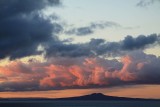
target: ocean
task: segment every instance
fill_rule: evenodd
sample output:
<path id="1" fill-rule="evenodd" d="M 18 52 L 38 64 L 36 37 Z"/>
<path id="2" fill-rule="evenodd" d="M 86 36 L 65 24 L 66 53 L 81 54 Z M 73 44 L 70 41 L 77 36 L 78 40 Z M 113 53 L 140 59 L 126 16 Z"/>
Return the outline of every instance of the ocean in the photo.
<path id="1" fill-rule="evenodd" d="M 16 102 L 13 101 L 9 102 L 0 102 L 0 107 L 160 107 L 160 101 L 44 101 L 38 102 L 40 101 L 36 102 L 37 101 L 32 102 L 26 101 L 28 102 Z"/>

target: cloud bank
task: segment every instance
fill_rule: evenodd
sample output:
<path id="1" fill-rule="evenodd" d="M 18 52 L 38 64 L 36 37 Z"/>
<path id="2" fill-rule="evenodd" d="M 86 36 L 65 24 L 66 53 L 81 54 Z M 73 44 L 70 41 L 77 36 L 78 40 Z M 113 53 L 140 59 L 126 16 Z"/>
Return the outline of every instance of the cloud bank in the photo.
<path id="1" fill-rule="evenodd" d="M 110 56 L 120 56 L 123 54 L 124 54 L 129 51 L 138 50 L 140 49 L 141 50 L 145 49 L 156 44 L 159 44 L 160 39 L 160 36 L 156 34 L 152 34 L 147 36 L 143 35 L 139 35 L 138 37 L 134 38 L 131 36 L 126 36 L 123 40 L 116 42 L 107 42 L 106 40 L 102 39 L 91 39 L 90 42 L 86 43 L 78 44 L 64 44 L 59 42 L 55 44 L 56 43 L 49 45 L 51 46 L 46 47 L 46 57 L 49 58 L 54 56 L 65 57 L 72 57 L 95 56 L 101 56 L 105 55 Z"/>
<path id="2" fill-rule="evenodd" d="M 28 64 L 18 61 L 16 61 L 5 66 L 0 68 L 0 91 L 22 91 L 45 90 L 55 90 L 60 89 L 83 88 L 93 88 L 103 87 L 118 86 L 130 84 L 160 84 L 160 71 L 159 73 L 160 67 L 160 58 L 153 55 L 148 55 L 140 51 L 135 51 L 131 53 L 122 57 L 120 61 L 116 60 L 109 60 L 101 58 L 92 57 L 70 58 L 53 58 L 47 61 L 48 62 L 41 63 L 35 60 L 30 61 Z"/>

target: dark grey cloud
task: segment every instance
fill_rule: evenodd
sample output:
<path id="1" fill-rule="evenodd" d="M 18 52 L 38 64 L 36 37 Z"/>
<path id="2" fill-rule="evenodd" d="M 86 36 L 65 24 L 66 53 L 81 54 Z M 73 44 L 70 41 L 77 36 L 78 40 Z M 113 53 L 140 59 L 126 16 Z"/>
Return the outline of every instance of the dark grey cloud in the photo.
<path id="1" fill-rule="evenodd" d="M 84 36 L 87 35 L 92 34 L 98 29 L 103 29 L 109 27 L 120 27 L 120 25 L 114 22 L 100 22 L 96 23 L 90 23 L 90 25 L 76 28 L 72 28 L 66 31 L 64 31 L 65 34 L 70 35 Z"/>
<path id="2" fill-rule="evenodd" d="M 90 56 L 99 56 L 103 55 L 112 56 L 118 56 L 122 54 L 126 51 L 141 50 L 145 49 L 156 44 L 159 44 L 160 40 L 160 36 L 156 34 L 150 34 L 152 35 L 144 36 L 146 35 L 141 35 L 135 38 L 131 36 L 126 36 L 123 40 L 116 42 L 107 42 L 106 40 L 102 39 L 91 39 L 90 42 L 79 44 L 64 44 L 60 42 L 57 42 L 57 44 L 54 43 L 45 48 L 46 52 L 46 57 L 58 56 L 67 57 L 73 57 Z"/>
<path id="3" fill-rule="evenodd" d="M 99 55 L 107 54 L 113 56 L 121 55 L 121 52 L 126 51 L 140 50 L 138 49 L 142 50 L 147 48 L 151 45 L 154 46 L 152 45 L 158 44 L 160 36 L 156 34 L 152 34 L 147 36 L 143 35 L 139 35 L 139 36 L 135 38 L 131 36 L 127 36 L 122 40 L 118 42 L 105 42 L 104 44 L 98 45 L 95 47 L 94 47 L 93 51 L 94 49 L 96 54 L 97 53 Z"/>
<path id="4" fill-rule="evenodd" d="M 83 44 L 64 44 L 60 42 L 56 43 L 54 43 L 46 47 L 45 48 L 46 52 L 46 56 L 47 58 L 52 57 L 58 56 L 65 57 L 77 57 L 86 56 L 90 56 L 91 54 L 91 52 L 88 46 L 89 45 Z"/>
<path id="5" fill-rule="evenodd" d="M 60 5 L 60 1 L 58 0 L 9 0 L 0 0 L 0 48 L 1 52 L 0 56 L 1 60 L 2 58 L 9 57 L 10 59 L 14 59 L 32 55 L 38 54 L 42 53 L 36 49 L 41 44 L 43 44 L 47 42 L 53 38 L 52 36 L 57 34 L 58 33 L 62 30 L 62 26 L 56 23 L 52 23 L 50 20 L 45 18 L 41 12 L 41 10 L 48 6 L 56 6 Z"/>
<path id="6" fill-rule="evenodd" d="M 34 11 L 38 11 L 45 8 L 47 6 L 55 6 L 60 4 L 60 1 L 58 0 L 33 0 L 35 1 L 31 0 L 26 0 L 20 1 L 22 0 L 1 0 L 0 3 L 0 9 L 1 17 L 0 17 L 1 19 L 6 18 L 4 19 L 8 18 L 18 15 L 24 14 L 28 14 L 34 12 Z"/>
<path id="7" fill-rule="evenodd" d="M 152 34 L 148 36 L 141 35 L 135 38 L 134 38 L 131 36 L 129 36 L 125 37 L 125 38 L 122 42 L 122 48 L 128 50 L 138 49 L 142 49 L 145 48 L 146 45 L 152 44 L 156 42 L 160 42 L 159 41 L 160 36 L 157 36 L 156 34 Z"/>
<path id="8" fill-rule="evenodd" d="M 116 55 L 120 55 L 122 51 L 127 51 L 139 49 L 144 49 L 153 44 L 159 41 L 159 37 L 156 33 L 148 36 L 141 35 L 135 38 L 131 36 L 127 36 L 124 40 L 117 42 L 108 42 L 102 39 L 91 39 L 90 42 L 77 44 L 67 43 L 66 45 L 66 41 L 60 41 L 57 35 L 64 30 L 62 25 L 54 22 L 47 18 L 42 14 L 41 10 L 49 6 L 56 6 L 60 5 L 60 0 L 39 0 L 38 2 L 35 0 L 23 0 L 25 1 L 17 0 L 1 0 L 0 3 L 0 48 L 1 52 L 0 55 L 0 59 L 8 57 L 12 60 L 12 59 L 21 58 L 27 56 L 36 55 L 44 53 L 46 58 L 55 57 L 59 56 L 62 57 L 71 57 L 96 56 L 107 55 L 111 56 Z M 120 25 L 116 23 L 112 22 L 101 22 L 97 23 L 91 23 L 88 27 L 77 28 L 69 33 L 74 34 L 83 35 L 88 34 L 93 32 L 97 29 L 103 29 L 107 27 L 119 27 Z M 41 45 L 45 49 L 43 50 L 39 51 L 37 47 Z M 56 15 L 52 17 L 57 17 Z"/>
<path id="9" fill-rule="evenodd" d="M 141 7 L 145 7 L 153 4 L 157 2 L 160 2 L 160 0 L 140 0 L 137 4 L 137 6 Z"/>

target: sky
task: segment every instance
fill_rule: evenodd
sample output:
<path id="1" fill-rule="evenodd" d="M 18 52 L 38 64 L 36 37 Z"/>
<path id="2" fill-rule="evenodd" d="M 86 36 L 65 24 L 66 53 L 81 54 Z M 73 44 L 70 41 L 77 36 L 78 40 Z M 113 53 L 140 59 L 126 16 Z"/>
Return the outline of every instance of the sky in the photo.
<path id="1" fill-rule="evenodd" d="M 160 98 L 160 94 L 156 94 L 160 88 L 160 42 L 160 20 L 160 0 L 78 0 L 39 0 L 38 2 L 35 0 L 1 0 L 0 3 L 0 79 L 0 97 L 5 98 L 9 98 L 40 97 L 55 98 L 77 96 L 88 94 L 101 92 L 107 95 L 144 98 Z"/>

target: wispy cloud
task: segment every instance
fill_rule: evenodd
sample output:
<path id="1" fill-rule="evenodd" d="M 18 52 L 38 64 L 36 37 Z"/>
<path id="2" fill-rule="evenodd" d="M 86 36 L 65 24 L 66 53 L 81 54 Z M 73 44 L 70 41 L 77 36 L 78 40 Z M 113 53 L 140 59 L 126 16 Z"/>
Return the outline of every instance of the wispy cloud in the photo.
<path id="1" fill-rule="evenodd" d="M 105 21 L 107 22 L 100 22 L 94 23 L 96 22 L 89 24 L 91 25 L 76 28 L 72 28 L 64 32 L 65 34 L 70 35 L 85 36 L 91 34 L 93 34 L 96 30 L 108 28 L 113 27 L 117 27 L 115 28 L 119 27 L 117 28 L 121 27 L 121 25 L 115 22 Z"/>
<path id="2" fill-rule="evenodd" d="M 160 59 L 153 55 L 148 55 L 140 51 L 135 51 L 129 54 L 122 57 L 120 61 L 116 60 L 117 59 L 112 60 L 102 59 L 104 58 L 92 57 L 67 58 L 54 58 L 42 63 L 38 61 L 33 61 L 28 64 L 18 61 L 16 61 L 6 66 L 0 68 L 1 78 L 0 91 L 22 91 L 45 90 L 55 90 L 60 89 L 83 88 L 94 88 L 116 86 L 121 86 L 131 84 L 129 85 L 142 84 L 160 84 L 160 78 L 159 80 L 160 72 L 159 74 L 160 66 Z"/>
<path id="3" fill-rule="evenodd" d="M 160 0 L 142 0 L 138 2 L 137 5 L 137 6 L 141 7 L 145 7 L 153 4 L 157 2 L 159 2 L 160 4 Z"/>

